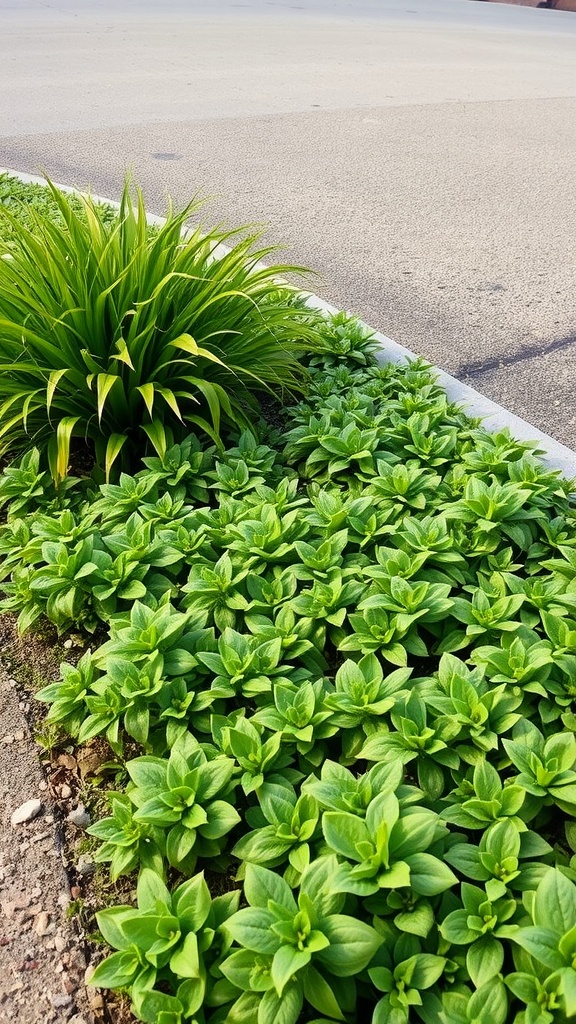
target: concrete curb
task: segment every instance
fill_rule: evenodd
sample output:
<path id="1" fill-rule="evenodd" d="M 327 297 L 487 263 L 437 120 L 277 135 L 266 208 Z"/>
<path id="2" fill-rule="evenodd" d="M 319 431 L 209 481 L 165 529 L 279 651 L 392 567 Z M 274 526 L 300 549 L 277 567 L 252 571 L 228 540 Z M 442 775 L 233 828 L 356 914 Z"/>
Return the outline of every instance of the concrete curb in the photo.
<path id="1" fill-rule="evenodd" d="M 568 480 L 576 480 L 576 452 L 441 369 L 434 367 L 439 384 L 444 388 L 450 400 L 460 405 L 465 413 L 473 418 L 481 418 L 486 429 L 493 432 L 507 428 L 516 439 L 537 442 L 542 461 L 551 468 L 559 470 Z M 399 363 L 417 358 L 416 354 L 378 331 L 374 335 L 382 347 L 377 360 L 383 364 L 388 362 Z M 45 178 L 21 172 L 8 168 L 0 167 L 0 174 L 8 174 L 25 183 L 46 184 Z M 317 296 L 310 293 L 307 302 L 310 307 L 332 314 L 340 311 Z M 116 201 L 90 193 L 92 200 L 117 208 L 121 205 Z M 77 193 L 81 190 L 54 181 L 56 187 L 66 193 Z M 147 217 L 150 223 L 160 225 L 164 223 L 164 218 L 151 214 Z M 363 324 L 370 330 L 369 325 Z"/>

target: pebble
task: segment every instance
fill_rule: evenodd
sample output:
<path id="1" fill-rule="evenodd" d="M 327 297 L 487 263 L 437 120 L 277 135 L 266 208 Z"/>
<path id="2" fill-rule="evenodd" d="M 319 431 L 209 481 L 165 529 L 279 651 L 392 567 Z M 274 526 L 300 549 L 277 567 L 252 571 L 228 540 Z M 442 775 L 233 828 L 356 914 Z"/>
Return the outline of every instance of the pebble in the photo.
<path id="1" fill-rule="evenodd" d="M 49 998 L 52 1006 L 56 1009 L 62 1009 L 67 1007 L 72 1004 L 73 1000 L 71 995 L 62 993 L 56 994 L 51 994 Z"/>
<path id="2" fill-rule="evenodd" d="M 69 1019 L 68 1024 L 87 1024 L 86 1019 L 80 1014 L 75 1014 Z"/>
<path id="3" fill-rule="evenodd" d="M 39 790 L 45 792 L 48 788 L 48 784 L 45 780 L 41 780 L 39 783 Z"/>
<path id="4" fill-rule="evenodd" d="M 46 911 L 41 911 L 35 919 L 32 927 L 35 933 L 40 937 L 44 936 L 48 932 L 50 916 Z"/>
<path id="5" fill-rule="evenodd" d="M 60 795 L 62 799 L 69 799 L 72 795 L 72 789 L 66 783 L 60 787 Z"/>
<path id="6" fill-rule="evenodd" d="M 73 640 L 69 638 L 64 641 L 63 646 L 64 649 L 69 650 L 73 647 Z"/>
<path id="7" fill-rule="evenodd" d="M 83 876 L 87 876 L 93 874 L 96 870 L 97 865 L 91 857 L 87 854 L 82 854 L 78 859 L 76 866 L 78 873 Z"/>
<path id="8" fill-rule="evenodd" d="M 71 811 L 67 816 L 67 821 L 76 826 L 83 829 L 87 828 L 91 821 L 90 815 L 86 810 L 83 804 L 79 804 L 76 808 Z"/>
<path id="9" fill-rule="evenodd" d="M 23 741 L 25 738 L 25 734 L 24 730 L 19 730 L 14 733 L 14 739 L 19 742 Z"/>
<path id="10" fill-rule="evenodd" d="M 10 819 L 13 826 L 25 823 L 34 819 L 40 814 L 43 805 L 39 799 L 32 799 L 25 802 L 13 812 Z"/>
<path id="11" fill-rule="evenodd" d="M 53 941 L 56 952 L 61 953 L 65 950 L 68 944 L 66 939 L 62 932 L 57 932 L 54 937 Z"/>

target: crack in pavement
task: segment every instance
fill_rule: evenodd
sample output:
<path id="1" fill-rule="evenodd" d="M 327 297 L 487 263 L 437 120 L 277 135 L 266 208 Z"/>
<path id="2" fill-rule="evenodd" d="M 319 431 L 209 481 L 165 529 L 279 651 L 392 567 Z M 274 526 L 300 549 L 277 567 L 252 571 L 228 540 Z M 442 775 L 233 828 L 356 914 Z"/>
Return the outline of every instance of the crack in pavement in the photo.
<path id="1" fill-rule="evenodd" d="M 476 377 L 492 370 L 503 368 L 567 348 L 576 343 L 576 333 L 554 341 L 543 346 L 540 342 L 527 347 L 514 354 L 494 356 L 488 359 L 472 361 L 462 364 L 454 370 L 454 375 L 460 379 L 464 377 Z"/>

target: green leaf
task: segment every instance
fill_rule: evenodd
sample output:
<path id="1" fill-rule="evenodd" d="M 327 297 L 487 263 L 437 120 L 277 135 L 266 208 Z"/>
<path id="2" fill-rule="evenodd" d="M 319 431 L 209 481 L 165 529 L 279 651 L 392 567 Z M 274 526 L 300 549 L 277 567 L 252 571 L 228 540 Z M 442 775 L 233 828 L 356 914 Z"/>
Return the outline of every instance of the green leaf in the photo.
<path id="1" fill-rule="evenodd" d="M 225 927 L 239 945 L 258 953 L 275 953 L 281 943 L 278 938 L 270 928 L 275 921 L 275 915 L 271 911 L 261 908 L 249 907 L 239 911 L 226 921 Z"/>
<path id="2" fill-rule="evenodd" d="M 68 416 L 60 420 L 57 427 L 55 442 L 55 451 L 51 458 L 53 469 L 53 475 L 56 481 L 63 479 L 67 473 L 70 456 L 70 442 L 74 429 L 80 418 L 79 416 Z"/>
<path id="3" fill-rule="evenodd" d="M 304 973 L 302 978 L 303 994 L 307 1002 L 318 1012 L 327 1016 L 332 1019 L 343 1021 L 345 1018 L 334 992 L 328 983 L 314 966 L 310 965 Z"/>
<path id="4" fill-rule="evenodd" d="M 296 1024 L 302 1008 L 303 1000 L 302 990 L 298 983 L 292 983 L 283 992 L 281 998 L 273 988 L 266 992 L 260 1003 L 258 1010 L 257 1024 Z"/>
<path id="5" fill-rule="evenodd" d="M 98 927 L 105 941 L 113 948 L 117 950 L 126 950 L 130 944 L 122 929 L 122 924 L 124 920 L 134 914 L 133 908 L 125 906 L 116 906 L 107 908 L 97 913 L 96 918 Z"/>
<path id="6" fill-rule="evenodd" d="M 472 943 L 468 950 L 466 958 L 466 966 L 469 974 L 476 988 L 480 988 L 500 973 L 504 960 L 504 948 L 501 942 L 489 934 Z"/>
<path id="7" fill-rule="evenodd" d="M 413 910 L 399 913 L 394 917 L 394 923 L 399 930 L 425 938 L 430 931 L 434 923 L 434 915 L 431 904 L 425 902 L 419 902 Z"/>
<path id="8" fill-rule="evenodd" d="M 419 953 L 414 958 L 414 965 L 410 981 L 410 985 L 419 990 L 424 990 L 430 988 L 442 975 L 446 963 L 446 959 L 432 954 Z"/>
<path id="9" fill-rule="evenodd" d="M 149 438 L 156 452 L 160 459 L 164 459 L 165 457 L 168 445 L 164 424 L 159 419 L 155 419 L 150 423 L 146 424 L 142 424 L 142 428 Z"/>
<path id="10" fill-rule="evenodd" d="M 137 895 L 139 908 L 144 911 L 155 910 L 158 902 L 159 901 L 170 908 L 171 902 L 169 891 L 157 873 L 148 869 L 144 869 L 140 874 L 137 885 Z"/>
<path id="11" fill-rule="evenodd" d="M 184 978 L 200 978 L 201 974 L 200 961 L 198 949 L 198 940 L 195 933 L 191 932 L 186 935 L 182 944 L 173 954 L 170 960 L 170 970 L 179 977 Z"/>
<path id="12" fill-rule="evenodd" d="M 477 937 L 477 932 L 471 929 L 468 924 L 469 912 L 463 908 L 450 913 L 439 926 L 440 931 L 443 937 L 449 942 L 458 945 L 466 945 L 474 941 Z"/>
<path id="13" fill-rule="evenodd" d="M 204 837 L 211 840 L 219 839 L 225 835 L 241 821 L 240 815 L 229 803 L 223 800 L 218 800 L 213 802 L 206 807 L 206 811 L 208 819 L 207 823 L 199 827 L 199 833 Z"/>
<path id="14" fill-rule="evenodd" d="M 154 409 L 154 401 L 155 389 L 153 383 L 146 383 L 137 387 L 136 390 L 140 393 L 143 398 L 151 420 L 155 419 L 153 415 Z"/>
<path id="15" fill-rule="evenodd" d="M 468 1002 L 467 1013 L 470 1024 L 506 1024 L 508 1012 L 508 1001 L 506 991 L 503 983 L 497 976 L 475 991 Z"/>
<path id="16" fill-rule="evenodd" d="M 417 853 L 405 858 L 410 870 L 410 885 L 416 893 L 425 896 L 437 895 L 457 884 L 457 878 L 450 868 L 436 857 L 426 853 Z"/>
<path id="17" fill-rule="evenodd" d="M 338 977 L 349 977 L 360 972 L 369 964 L 377 949 L 382 945 L 383 939 L 371 926 L 346 915 L 335 914 L 323 919 L 322 930 L 330 942 L 329 946 L 317 953 L 317 959 Z"/>
<path id="18" fill-rule="evenodd" d="M 99 422 L 101 422 L 107 396 L 116 383 L 121 383 L 120 378 L 116 375 L 104 373 L 100 373 L 96 375 L 97 389 L 97 409 Z"/>
<path id="19" fill-rule="evenodd" d="M 177 916 L 186 930 L 197 932 L 205 923 L 208 917 L 212 903 L 209 888 L 205 881 L 203 873 L 200 873 L 180 885 L 175 891 L 172 898 L 174 912 Z"/>
<path id="20" fill-rule="evenodd" d="M 566 1013 L 568 1017 L 573 1017 L 576 1013 L 576 970 L 572 967 L 565 967 L 560 974 L 560 990 L 564 997 L 564 1001 L 566 1009 Z"/>
<path id="21" fill-rule="evenodd" d="M 511 935 L 511 939 L 519 945 L 538 961 L 553 970 L 559 969 L 564 966 L 564 959 L 560 953 L 558 947 L 560 937 L 558 933 L 546 928 L 529 926 L 520 928 Z"/>
<path id="22" fill-rule="evenodd" d="M 308 949 L 300 950 L 293 946 L 289 945 L 282 945 L 275 953 L 272 961 L 271 974 L 278 996 L 281 996 L 288 981 L 304 967 L 308 965 L 311 959 L 311 953 Z"/>
<path id="23" fill-rule="evenodd" d="M 548 872 L 537 888 L 534 904 L 534 924 L 562 935 L 570 930 L 576 922 L 576 886 L 560 871 L 556 869 Z"/>
<path id="24" fill-rule="evenodd" d="M 342 856 L 354 861 L 359 861 L 363 859 L 358 852 L 359 844 L 370 842 L 370 836 L 365 822 L 356 816 L 345 812 L 330 811 L 323 814 L 322 821 L 322 828 L 326 842 L 334 851 Z"/>
<path id="25" fill-rule="evenodd" d="M 105 456 L 105 470 L 106 482 L 108 483 L 113 465 L 125 444 L 127 440 L 127 434 L 112 433 L 107 441 Z"/>
<path id="26" fill-rule="evenodd" d="M 247 864 L 244 887 L 245 897 L 253 907 L 266 908 L 270 900 L 282 906 L 287 910 L 294 914 L 296 913 L 296 904 L 289 885 L 281 876 L 270 870 L 257 865 Z"/>
<path id="27" fill-rule="evenodd" d="M 124 951 L 115 953 L 103 960 L 96 968 L 90 978 L 90 985 L 102 988 L 118 989 L 129 985 L 140 968 L 138 957 L 135 951 Z"/>

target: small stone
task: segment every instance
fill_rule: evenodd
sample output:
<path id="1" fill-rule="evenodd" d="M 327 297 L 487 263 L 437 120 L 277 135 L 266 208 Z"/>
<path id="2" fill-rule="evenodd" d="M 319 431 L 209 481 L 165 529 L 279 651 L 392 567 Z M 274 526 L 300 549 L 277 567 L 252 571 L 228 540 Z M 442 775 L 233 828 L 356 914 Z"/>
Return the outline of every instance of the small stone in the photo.
<path id="1" fill-rule="evenodd" d="M 69 799 L 72 795 L 72 789 L 66 783 L 60 787 L 60 795 L 62 799 Z"/>
<path id="2" fill-rule="evenodd" d="M 37 970 L 40 966 L 37 960 L 30 959 L 26 959 L 15 969 L 21 972 Z"/>
<path id="3" fill-rule="evenodd" d="M 52 994 L 49 996 L 50 1002 L 54 1009 L 64 1009 L 72 1004 L 73 1000 L 71 995 L 62 993 Z"/>
<path id="4" fill-rule="evenodd" d="M 48 784 L 45 780 L 41 780 L 39 784 L 39 790 L 45 792 L 48 788 Z"/>
<path id="5" fill-rule="evenodd" d="M 66 892 L 61 892 L 57 898 L 57 903 L 62 909 L 66 909 L 70 901 L 70 895 Z"/>
<path id="6" fill-rule="evenodd" d="M 14 739 L 19 742 L 23 741 L 25 738 L 25 733 L 23 730 L 19 730 L 14 733 Z"/>
<path id="7" fill-rule="evenodd" d="M 31 821 L 39 815 L 42 809 L 42 802 L 38 799 L 30 799 L 24 803 L 13 812 L 11 816 L 11 825 L 16 826 Z"/>
<path id="8" fill-rule="evenodd" d="M 82 854 L 77 861 L 76 868 L 78 872 L 81 876 L 88 876 L 94 874 L 96 870 L 96 864 L 92 858 L 87 854 Z"/>
<path id="9" fill-rule="evenodd" d="M 98 1011 L 104 1008 L 104 1002 L 103 998 L 101 994 L 93 991 L 88 991 L 88 1000 L 90 1007 L 93 1011 Z"/>
<path id="10" fill-rule="evenodd" d="M 14 741 L 14 737 L 12 734 L 5 735 L 2 740 L 2 744 L 3 743 L 7 745 L 11 745 Z"/>
<path id="11" fill-rule="evenodd" d="M 75 1014 L 69 1019 L 68 1024 L 87 1024 L 85 1017 L 80 1014 Z"/>
<path id="12" fill-rule="evenodd" d="M 35 919 L 32 927 L 35 933 L 40 937 L 44 936 L 47 932 L 49 925 L 49 914 L 45 911 L 41 911 Z"/>
<path id="13" fill-rule="evenodd" d="M 53 941 L 56 952 L 61 953 L 66 949 L 67 945 L 67 940 L 61 932 L 57 932 L 54 937 Z"/>
<path id="14" fill-rule="evenodd" d="M 81 890 L 80 886 L 76 885 L 71 887 L 71 896 L 73 900 L 80 899 L 81 895 L 82 890 Z"/>
<path id="15" fill-rule="evenodd" d="M 54 822 L 54 817 L 52 814 L 48 814 L 47 816 L 46 814 L 45 820 L 47 824 L 53 824 Z"/>
<path id="16" fill-rule="evenodd" d="M 95 971 L 95 965 L 89 964 L 86 968 L 84 974 L 84 985 L 88 986 Z"/>
<path id="17" fill-rule="evenodd" d="M 86 810 L 83 804 L 79 804 L 76 808 L 71 811 L 67 816 L 67 821 L 79 828 L 84 829 L 88 827 L 91 821 L 90 815 Z"/>
<path id="18" fill-rule="evenodd" d="M 71 994 L 75 992 L 78 987 L 78 983 L 73 980 L 70 976 L 65 976 L 63 979 L 63 988 L 67 994 Z"/>
<path id="19" fill-rule="evenodd" d="M 64 649 L 69 650 L 73 647 L 73 640 L 69 638 L 68 639 L 64 641 L 63 646 Z"/>

